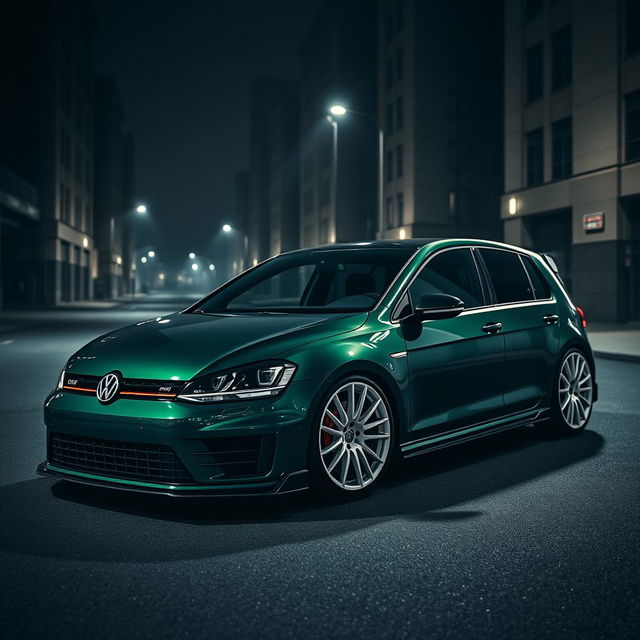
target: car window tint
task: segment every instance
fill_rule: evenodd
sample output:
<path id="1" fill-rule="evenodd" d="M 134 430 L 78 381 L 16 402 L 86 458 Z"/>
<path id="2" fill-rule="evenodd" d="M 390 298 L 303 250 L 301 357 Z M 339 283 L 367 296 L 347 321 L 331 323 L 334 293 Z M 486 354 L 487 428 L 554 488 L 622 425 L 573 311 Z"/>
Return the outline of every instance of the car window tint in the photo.
<path id="1" fill-rule="evenodd" d="M 536 299 L 547 299 L 551 297 L 551 292 L 549 283 L 540 270 L 528 256 L 521 256 L 527 272 L 534 288 L 534 292 Z"/>
<path id="2" fill-rule="evenodd" d="M 535 298 L 528 278 L 518 254 L 516 253 L 490 249 L 480 249 L 480 253 L 484 261 L 492 281 L 498 304 L 531 300 Z"/>
<path id="3" fill-rule="evenodd" d="M 415 308 L 424 295 L 434 293 L 444 293 L 458 297 L 464 302 L 465 308 L 471 308 L 483 305 L 482 290 L 473 258 L 469 249 L 456 249 L 442 252 L 430 260 L 411 285 L 409 289 L 412 302 Z"/>

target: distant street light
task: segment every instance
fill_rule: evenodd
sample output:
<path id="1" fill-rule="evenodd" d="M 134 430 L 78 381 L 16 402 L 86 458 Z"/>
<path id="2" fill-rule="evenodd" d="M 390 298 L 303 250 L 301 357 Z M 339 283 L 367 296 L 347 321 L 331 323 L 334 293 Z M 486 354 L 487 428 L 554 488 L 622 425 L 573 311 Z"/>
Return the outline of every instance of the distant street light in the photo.
<path id="1" fill-rule="evenodd" d="M 228 224 L 224 224 L 222 227 L 223 232 L 228 233 L 229 233 L 233 230 L 232 229 L 231 225 Z"/>
<path id="2" fill-rule="evenodd" d="M 342 117 L 349 114 L 365 118 L 373 122 L 378 127 L 378 225 L 381 235 L 384 228 L 383 197 L 384 175 L 384 130 L 378 124 L 376 115 L 347 108 L 340 104 L 336 104 L 329 107 L 329 114 L 327 117 L 334 129 L 333 141 L 334 147 L 334 190 L 337 195 L 337 121 L 330 116 Z"/>
<path id="3" fill-rule="evenodd" d="M 329 108 L 329 111 L 332 115 L 337 116 L 343 116 L 347 113 L 347 109 L 344 106 L 340 105 L 334 105 Z"/>
<path id="4" fill-rule="evenodd" d="M 147 207 L 143 204 L 139 204 L 135 209 L 135 211 L 139 214 L 143 214 L 147 213 Z"/>
<path id="5" fill-rule="evenodd" d="M 146 256 L 142 256 L 140 260 L 142 261 L 140 262 L 144 264 L 147 263 L 147 258 Z"/>
<path id="6" fill-rule="evenodd" d="M 191 266 L 191 267 L 194 272 L 198 270 L 199 266 L 197 263 L 193 263 Z"/>
<path id="7" fill-rule="evenodd" d="M 210 271 L 214 271 L 215 269 L 215 265 L 213 264 L 209 264 L 209 267 L 208 267 Z"/>
<path id="8" fill-rule="evenodd" d="M 154 250 L 149 250 L 147 255 L 148 255 L 149 258 L 154 258 L 155 256 L 156 255 Z"/>
<path id="9" fill-rule="evenodd" d="M 189 259 L 194 260 L 196 258 L 196 254 L 194 252 L 190 252 L 188 255 Z"/>

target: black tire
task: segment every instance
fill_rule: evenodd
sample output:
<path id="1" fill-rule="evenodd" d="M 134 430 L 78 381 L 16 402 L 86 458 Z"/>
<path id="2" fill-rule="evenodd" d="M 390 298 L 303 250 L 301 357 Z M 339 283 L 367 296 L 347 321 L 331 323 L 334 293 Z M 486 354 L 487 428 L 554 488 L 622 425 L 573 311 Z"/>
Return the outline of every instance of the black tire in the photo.
<path id="1" fill-rule="evenodd" d="M 551 437 L 572 437 L 578 435 L 584 431 L 591 417 L 593 405 L 593 367 L 587 355 L 578 348 L 570 348 L 564 352 L 559 360 L 554 377 L 553 386 L 551 392 L 550 419 L 540 424 L 540 431 L 545 435 Z M 582 374 L 578 373 L 578 384 L 580 379 L 585 379 L 588 373 L 590 384 L 588 396 L 588 407 L 585 402 L 583 393 L 586 387 L 576 387 L 574 381 L 568 379 L 563 375 L 567 372 L 566 363 L 576 360 L 580 367 L 585 366 Z M 568 402 L 575 405 L 575 413 L 572 421 L 566 414 L 571 410 L 563 406 L 567 400 L 567 395 L 577 397 L 577 401 L 569 398 Z M 576 389 L 576 393 L 562 391 L 566 386 L 571 390 Z"/>
<path id="2" fill-rule="evenodd" d="M 374 381 L 363 375 L 354 375 L 339 380 L 323 393 L 313 417 L 311 426 L 308 456 L 312 487 L 317 494 L 345 498 L 355 498 L 366 494 L 379 484 L 388 471 L 394 457 L 395 447 L 395 428 L 392 406 L 387 394 Z M 389 422 L 367 429 L 367 435 L 358 422 L 348 423 L 346 429 L 342 429 L 342 444 L 337 444 L 339 437 L 329 434 L 332 440 L 322 440 L 327 435 L 322 425 L 339 430 L 338 425 L 328 420 L 325 413 L 336 394 L 341 398 L 350 392 L 346 388 L 355 384 L 355 394 L 365 385 L 370 389 L 365 397 L 360 418 L 364 417 L 379 397 L 384 410 L 376 409 L 366 423 L 371 424 L 386 417 Z M 325 462 L 321 454 L 321 446 L 327 448 L 334 445 L 338 448 L 334 449 L 336 457 L 341 450 L 346 449 L 349 464 L 353 466 L 347 477 L 348 488 L 341 485 L 339 477 L 333 477 L 328 471 L 334 456 L 333 452 L 325 454 Z M 379 463 L 362 448 L 362 438 L 372 437 L 371 441 L 365 439 L 364 444 L 372 442 L 378 447 L 378 442 L 388 441 L 383 457 L 381 448 L 374 452 L 382 456 L 383 462 Z M 350 456 L 356 458 L 365 482 L 360 488 L 356 474 L 355 463 Z M 362 456 L 368 462 L 373 473 L 369 479 Z M 338 464 L 342 470 L 343 461 L 341 457 L 334 470 L 334 475 L 338 473 Z M 384 430 L 388 430 L 388 438 L 384 437 Z M 343 405 L 343 409 L 346 413 L 350 408 Z M 342 416 L 335 416 L 340 420 Z"/>

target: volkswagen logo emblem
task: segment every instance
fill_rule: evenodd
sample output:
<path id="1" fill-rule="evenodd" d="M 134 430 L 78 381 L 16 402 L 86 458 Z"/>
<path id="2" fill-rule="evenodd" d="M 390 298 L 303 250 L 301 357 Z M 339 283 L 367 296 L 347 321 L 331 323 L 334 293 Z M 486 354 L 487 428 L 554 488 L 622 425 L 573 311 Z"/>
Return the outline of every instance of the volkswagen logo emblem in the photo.
<path id="1" fill-rule="evenodd" d="M 112 372 L 105 375 L 99 382 L 96 391 L 96 395 L 99 401 L 103 404 L 107 404 L 116 399 L 120 385 L 120 379 L 118 375 Z"/>

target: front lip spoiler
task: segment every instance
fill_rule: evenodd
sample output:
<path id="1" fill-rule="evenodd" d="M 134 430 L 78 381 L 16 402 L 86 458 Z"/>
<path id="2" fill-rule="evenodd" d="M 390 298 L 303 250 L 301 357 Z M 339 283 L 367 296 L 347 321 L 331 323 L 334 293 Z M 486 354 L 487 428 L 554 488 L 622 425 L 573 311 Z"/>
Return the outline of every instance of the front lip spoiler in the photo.
<path id="1" fill-rule="evenodd" d="M 283 475 L 274 487 L 269 487 L 261 491 L 248 485 L 246 489 L 236 489 L 228 492 L 218 491 L 212 491 L 184 488 L 177 490 L 170 487 L 164 488 L 158 488 L 116 483 L 111 481 L 107 477 L 103 480 L 84 477 L 50 468 L 46 461 L 37 466 L 36 472 L 38 475 L 53 477 L 85 485 L 137 493 L 161 495 L 177 498 L 249 497 L 283 495 L 303 491 L 309 488 L 309 473 L 306 469 L 288 473 Z"/>

